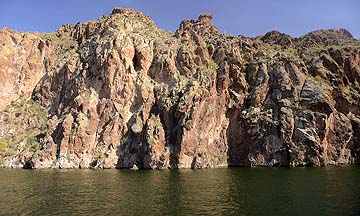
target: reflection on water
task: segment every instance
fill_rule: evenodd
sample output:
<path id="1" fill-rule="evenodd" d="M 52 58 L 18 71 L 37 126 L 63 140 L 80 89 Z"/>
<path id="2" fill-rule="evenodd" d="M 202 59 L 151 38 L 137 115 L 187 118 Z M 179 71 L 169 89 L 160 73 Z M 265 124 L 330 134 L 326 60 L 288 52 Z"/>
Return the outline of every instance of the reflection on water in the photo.
<path id="1" fill-rule="evenodd" d="M 276 169 L 266 168 L 235 168 L 200 170 L 150 171 L 104 170 L 16 170 L 0 169 L 0 214 L 24 215 L 102 215 L 106 214 L 125 215 L 308 215 L 360 215 L 360 167 L 328 167 L 326 168 L 280 168 Z"/>

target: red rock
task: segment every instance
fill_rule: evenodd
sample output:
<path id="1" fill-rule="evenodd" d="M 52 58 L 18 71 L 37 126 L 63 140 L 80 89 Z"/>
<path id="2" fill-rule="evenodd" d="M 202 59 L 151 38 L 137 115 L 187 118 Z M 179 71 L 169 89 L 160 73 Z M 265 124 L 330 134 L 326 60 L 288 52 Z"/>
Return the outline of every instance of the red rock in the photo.
<path id="1" fill-rule="evenodd" d="M 264 36 L 255 38 L 227 36 L 219 33 L 218 29 L 211 24 L 212 14 L 203 14 L 196 20 L 183 20 L 174 35 L 160 30 L 149 17 L 130 9 L 115 8 L 111 15 L 102 17 L 96 21 L 63 26 L 55 33 L 45 35 L 34 33 L 21 33 L 8 29 L 0 30 L 0 83 L 3 87 L 1 94 L 0 141 L 7 143 L 6 154 L 0 153 L 1 167 L 20 167 L 101 168 L 130 168 L 135 167 L 147 169 L 182 168 L 202 168 L 228 166 L 293 166 L 359 163 L 360 75 L 360 58 L 359 43 L 345 30 L 319 30 L 297 38 L 275 31 L 269 32 Z M 12 137 L 24 137 L 21 141 Z M 316 45 L 322 50 L 313 50 Z"/>

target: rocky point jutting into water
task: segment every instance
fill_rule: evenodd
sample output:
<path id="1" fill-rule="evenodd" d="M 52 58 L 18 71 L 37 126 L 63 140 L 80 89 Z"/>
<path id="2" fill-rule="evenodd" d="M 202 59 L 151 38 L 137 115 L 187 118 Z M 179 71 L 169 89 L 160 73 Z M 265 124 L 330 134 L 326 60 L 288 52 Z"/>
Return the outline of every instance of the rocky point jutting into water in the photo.
<path id="1" fill-rule="evenodd" d="M 211 24 L 212 14 L 203 14 L 196 20 L 183 20 L 175 33 L 160 30 L 149 17 L 130 9 L 115 8 L 111 15 L 102 17 L 95 21 L 62 26 L 58 31 L 51 33 L 22 33 L 6 28 L 0 30 L 0 83 L 2 87 L 0 94 L 0 167 L 53 168 L 130 168 L 134 166 L 147 169 L 180 168 L 201 168 L 227 166 L 288 166 L 354 164 L 360 163 L 360 43 L 346 30 L 318 30 L 297 38 L 273 30 L 256 38 L 220 34 L 218 28 Z"/>

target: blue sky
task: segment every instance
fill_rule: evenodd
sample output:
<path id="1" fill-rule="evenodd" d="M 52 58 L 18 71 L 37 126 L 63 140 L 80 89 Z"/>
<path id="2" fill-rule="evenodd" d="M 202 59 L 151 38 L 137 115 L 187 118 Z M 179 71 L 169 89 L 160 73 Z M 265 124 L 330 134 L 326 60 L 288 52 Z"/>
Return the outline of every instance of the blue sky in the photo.
<path id="1" fill-rule="evenodd" d="M 360 0 L 354 0 L 177 0 L 61 0 L 0 0 L 0 28 L 5 26 L 22 31 L 29 31 L 48 32 L 56 30 L 63 24 L 81 21 L 95 20 L 102 15 L 111 13 L 112 7 L 129 7 L 141 11 L 152 18 L 160 28 L 174 31 L 178 26 L 181 20 L 188 18 L 197 18 L 200 13 L 209 12 L 214 14 L 213 23 L 223 32 L 239 35 L 252 36 L 262 35 L 271 30 L 277 30 L 295 36 L 299 36 L 316 29 L 337 28 L 347 28 L 356 38 L 360 39 Z"/>

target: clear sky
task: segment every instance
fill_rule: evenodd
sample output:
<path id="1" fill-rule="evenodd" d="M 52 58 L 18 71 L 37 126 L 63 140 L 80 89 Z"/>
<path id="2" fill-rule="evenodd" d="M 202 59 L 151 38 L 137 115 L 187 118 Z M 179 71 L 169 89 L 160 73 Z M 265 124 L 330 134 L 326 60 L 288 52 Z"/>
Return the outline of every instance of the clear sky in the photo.
<path id="1" fill-rule="evenodd" d="M 177 28 L 181 20 L 188 18 L 197 18 L 199 14 L 206 12 L 214 14 L 213 23 L 223 32 L 239 35 L 252 36 L 262 35 L 271 30 L 277 30 L 295 36 L 299 36 L 316 29 L 337 28 L 347 28 L 356 38 L 360 39 L 360 0 L 177 0 L 63 0 L 0 0 L 0 28 L 5 26 L 22 31 L 29 31 L 48 32 L 56 30 L 63 24 L 81 21 L 95 20 L 102 15 L 111 13 L 112 7 L 129 7 L 141 11 L 152 18 L 160 28 L 173 31 Z"/>

